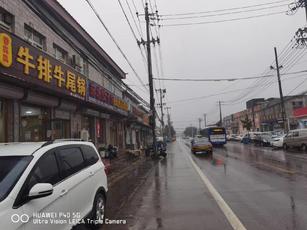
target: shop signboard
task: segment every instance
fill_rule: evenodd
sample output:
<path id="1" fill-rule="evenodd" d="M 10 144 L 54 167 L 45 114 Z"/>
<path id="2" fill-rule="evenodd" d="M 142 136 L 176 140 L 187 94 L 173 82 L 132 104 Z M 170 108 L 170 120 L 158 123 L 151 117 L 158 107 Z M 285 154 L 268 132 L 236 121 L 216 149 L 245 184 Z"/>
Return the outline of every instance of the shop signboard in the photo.
<path id="1" fill-rule="evenodd" d="M 88 89 L 87 100 L 90 102 L 100 106 L 119 113 L 126 116 L 128 115 L 128 104 L 118 97 L 100 85 L 94 82 L 95 81 L 88 80 Z"/>
<path id="2" fill-rule="evenodd" d="M 146 125 L 149 125 L 149 114 L 144 113 L 144 112 L 137 108 L 133 106 L 132 107 L 132 113 L 137 119 L 137 121 Z"/>
<path id="3" fill-rule="evenodd" d="M 307 107 L 302 107 L 304 108 L 299 108 L 294 110 L 293 112 L 293 116 L 297 118 L 306 117 L 307 117 Z"/>
<path id="4" fill-rule="evenodd" d="M 17 80 L 30 85 L 36 86 L 41 89 L 48 89 L 52 92 L 55 92 L 75 97 L 84 100 L 86 95 L 87 86 L 87 82 L 86 78 L 69 66 L 63 63 L 20 38 L 0 28 L 0 71 L 1 75 L 0 78 L 5 78 L 8 80 Z"/>

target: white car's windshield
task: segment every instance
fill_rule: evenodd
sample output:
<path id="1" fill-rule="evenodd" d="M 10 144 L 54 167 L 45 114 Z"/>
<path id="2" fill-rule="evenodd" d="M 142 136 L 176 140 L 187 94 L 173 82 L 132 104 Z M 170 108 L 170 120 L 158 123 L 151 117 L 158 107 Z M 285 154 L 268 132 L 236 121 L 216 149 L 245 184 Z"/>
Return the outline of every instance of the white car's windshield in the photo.
<path id="1" fill-rule="evenodd" d="M 19 178 L 31 160 L 33 156 L 3 156 L 1 157 L 0 158 L 0 202 L 6 198 L 6 197 L 12 189 Z"/>

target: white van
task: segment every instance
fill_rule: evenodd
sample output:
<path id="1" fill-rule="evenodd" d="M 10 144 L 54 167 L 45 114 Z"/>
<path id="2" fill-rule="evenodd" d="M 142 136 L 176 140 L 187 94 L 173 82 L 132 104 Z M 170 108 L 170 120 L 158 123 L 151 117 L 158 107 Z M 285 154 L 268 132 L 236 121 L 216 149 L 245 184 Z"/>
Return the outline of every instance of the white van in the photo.
<path id="1" fill-rule="evenodd" d="M 307 151 L 307 129 L 295 129 L 297 130 L 292 130 L 288 132 L 288 133 L 284 138 L 283 148 L 286 149 L 287 149 L 290 147 L 296 147 L 302 149 L 303 151 Z"/>

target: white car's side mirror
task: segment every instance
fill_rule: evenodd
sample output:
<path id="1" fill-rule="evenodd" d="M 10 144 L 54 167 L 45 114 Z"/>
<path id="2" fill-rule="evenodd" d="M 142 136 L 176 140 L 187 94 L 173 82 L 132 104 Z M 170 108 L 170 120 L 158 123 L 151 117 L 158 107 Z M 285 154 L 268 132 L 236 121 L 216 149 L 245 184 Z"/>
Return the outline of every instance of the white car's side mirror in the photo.
<path id="1" fill-rule="evenodd" d="M 39 184 L 35 184 L 30 190 L 28 196 L 31 199 L 35 199 L 45 197 L 51 195 L 53 192 L 53 188 L 52 184 L 46 183 L 37 183 Z"/>

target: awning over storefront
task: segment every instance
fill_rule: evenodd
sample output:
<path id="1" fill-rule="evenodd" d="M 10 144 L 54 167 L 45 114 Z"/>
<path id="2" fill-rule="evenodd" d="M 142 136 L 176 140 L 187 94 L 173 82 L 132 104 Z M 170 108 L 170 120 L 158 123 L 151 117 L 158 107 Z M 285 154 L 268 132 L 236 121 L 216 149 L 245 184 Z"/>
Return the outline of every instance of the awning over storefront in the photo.
<path id="1" fill-rule="evenodd" d="M 3 83 L 0 82 L 0 97 L 11 99 L 19 99 L 23 98 L 24 94 L 24 90 L 21 88 L 10 85 Z"/>
<path id="2" fill-rule="evenodd" d="M 73 103 L 63 99 L 61 99 L 60 102 L 59 107 L 58 105 L 57 109 L 67 111 L 76 111 L 77 107 L 77 105 Z"/>
<path id="3" fill-rule="evenodd" d="M 56 97 L 48 96 L 44 94 L 36 93 L 38 92 L 28 91 L 26 97 L 23 101 L 24 102 L 37 105 L 49 107 L 55 107 L 59 105 L 59 101 Z"/>

